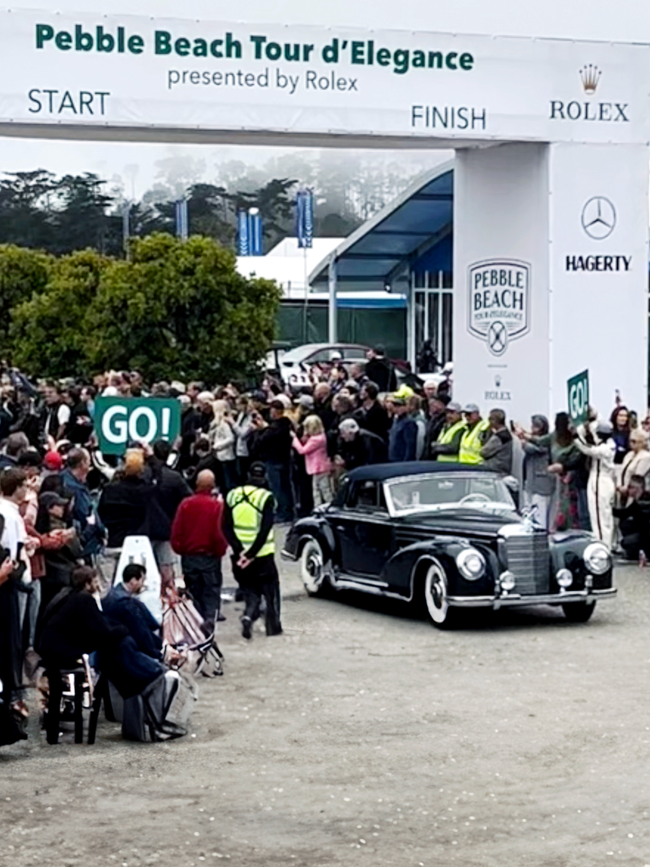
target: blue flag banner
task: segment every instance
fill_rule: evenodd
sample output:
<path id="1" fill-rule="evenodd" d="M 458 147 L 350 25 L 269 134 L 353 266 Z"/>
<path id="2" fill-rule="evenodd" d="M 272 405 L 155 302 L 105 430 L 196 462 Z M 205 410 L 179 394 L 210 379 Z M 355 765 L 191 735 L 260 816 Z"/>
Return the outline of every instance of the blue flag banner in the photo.
<path id="1" fill-rule="evenodd" d="M 250 255 L 249 222 L 248 217 L 248 213 L 241 209 L 238 213 L 238 224 L 237 251 L 239 256 L 246 256 Z"/>
<path id="2" fill-rule="evenodd" d="M 296 203 L 296 232 L 299 248 L 311 248 L 313 244 L 314 220 L 314 196 L 312 190 L 306 189 L 298 191 Z"/>
<path id="3" fill-rule="evenodd" d="M 259 256 L 263 255 L 263 229 L 262 218 L 258 210 L 251 212 L 249 210 L 249 233 L 250 255 L 255 256 Z"/>
<path id="4" fill-rule="evenodd" d="M 186 199 L 183 199 L 175 201 L 175 213 L 176 235 L 182 239 L 187 240 L 189 232 L 188 219 L 188 204 Z"/>

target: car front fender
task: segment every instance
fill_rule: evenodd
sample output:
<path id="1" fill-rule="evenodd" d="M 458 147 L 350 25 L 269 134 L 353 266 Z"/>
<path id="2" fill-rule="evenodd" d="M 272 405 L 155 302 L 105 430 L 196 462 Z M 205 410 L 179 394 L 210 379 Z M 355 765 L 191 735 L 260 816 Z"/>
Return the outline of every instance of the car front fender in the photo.
<path id="1" fill-rule="evenodd" d="M 333 530 L 327 521 L 321 517 L 311 516 L 297 521 L 288 533 L 283 553 L 287 557 L 294 560 L 299 559 L 305 541 L 310 538 L 314 538 L 320 545 L 326 562 L 333 559 L 336 548 L 336 542 Z"/>
<path id="2" fill-rule="evenodd" d="M 456 565 L 456 558 L 461 551 L 468 546 L 468 540 L 457 538 L 447 538 L 436 540 L 424 540 L 410 545 L 397 552 L 386 566 L 386 580 L 391 584 L 399 586 L 400 592 L 414 599 L 417 594 L 417 583 L 423 580 L 430 562 L 434 559 L 444 568 L 449 586 L 449 592 L 461 596 L 474 596 L 494 591 L 495 580 L 499 573 L 499 567 L 497 557 L 487 545 L 477 543 L 471 545 L 482 553 L 486 561 L 486 572 L 478 581 L 469 581 L 461 576 Z"/>

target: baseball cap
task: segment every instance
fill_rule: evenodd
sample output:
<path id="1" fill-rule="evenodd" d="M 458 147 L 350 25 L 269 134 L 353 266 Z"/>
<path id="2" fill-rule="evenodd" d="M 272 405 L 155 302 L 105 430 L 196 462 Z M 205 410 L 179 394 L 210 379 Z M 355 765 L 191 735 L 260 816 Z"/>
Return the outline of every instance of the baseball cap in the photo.
<path id="1" fill-rule="evenodd" d="M 291 399 L 287 394 L 281 393 L 274 397 L 272 403 L 279 402 L 283 405 L 284 409 L 291 409 L 292 405 Z"/>
<path id="2" fill-rule="evenodd" d="M 467 403 L 463 410 L 463 413 L 480 413 L 480 410 L 477 404 L 471 403 Z"/>
<path id="3" fill-rule="evenodd" d="M 50 451 L 45 454 L 43 461 L 43 465 L 47 470 L 56 471 L 62 470 L 63 466 L 63 458 L 58 452 Z"/>
<path id="4" fill-rule="evenodd" d="M 392 400 L 396 399 L 405 401 L 413 397 L 415 393 L 413 389 L 408 386 L 404 384 L 390 396 Z"/>
<path id="5" fill-rule="evenodd" d="M 68 506 L 69 500 L 63 498 L 53 491 L 46 491 L 39 495 L 39 502 L 46 510 L 55 506 Z"/>
<path id="6" fill-rule="evenodd" d="M 446 411 L 461 413 L 462 411 L 461 405 L 459 403 L 452 401 L 447 404 Z"/>
<path id="7" fill-rule="evenodd" d="M 266 480 L 266 472 L 265 465 L 261 462 L 254 462 L 249 469 L 248 476 L 250 480 L 255 482 L 257 481 L 262 482 Z"/>
<path id="8" fill-rule="evenodd" d="M 613 427 L 611 423 L 605 420 L 599 420 L 596 425 L 595 430 L 596 434 L 600 437 L 610 437 L 613 433 Z"/>

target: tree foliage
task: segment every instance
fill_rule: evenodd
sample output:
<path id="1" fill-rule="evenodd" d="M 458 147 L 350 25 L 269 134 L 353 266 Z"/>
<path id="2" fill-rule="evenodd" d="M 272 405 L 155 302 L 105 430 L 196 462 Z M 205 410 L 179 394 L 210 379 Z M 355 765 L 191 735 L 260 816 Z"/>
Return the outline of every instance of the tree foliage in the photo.
<path id="1" fill-rule="evenodd" d="M 0 349 L 5 353 L 9 349 L 8 338 L 12 309 L 26 300 L 35 292 L 41 292 L 46 285 L 49 277 L 51 262 L 51 258 L 37 251 L 26 249 L 13 245 L 0 245 Z"/>
<path id="2" fill-rule="evenodd" d="M 40 291 L 36 290 L 31 297 L 13 309 L 10 330 L 11 357 L 14 364 L 34 375 L 57 377 L 91 373 L 88 355 L 88 345 L 92 338 L 88 333 L 88 315 L 95 303 L 102 276 L 112 261 L 91 250 L 84 250 L 51 261 L 48 281 Z M 4 257 L 0 250 L 0 272 Z"/>
<path id="3" fill-rule="evenodd" d="M 282 294 L 272 281 L 244 278 L 237 272 L 235 255 L 207 237 L 191 237 L 187 242 L 160 233 L 132 241 L 129 260 L 110 259 L 88 250 L 65 256 L 53 263 L 48 284 L 14 309 L 11 336 L 14 362 L 32 374 L 57 376 L 89 373 L 110 368 L 140 369 L 147 379 L 196 378 L 215 383 L 252 372 L 268 350 L 273 339 L 277 307 Z"/>
<path id="4" fill-rule="evenodd" d="M 59 254 L 89 247 L 107 255 L 124 256 L 123 215 L 129 209 L 128 230 L 131 237 L 143 237 L 156 232 L 175 232 L 174 201 L 184 197 L 188 202 L 189 233 L 207 236 L 230 248 L 235 249 L 238 210 L 257 206 L 263 218 L 265 252 L 294 232 L 294 196 L 299 185 L 307 185 L 315 191 L 315 235 L 346 236 L 399 193 L 414 175 L 426 167 L 426 161 L 417 163 L 413 155 L 387 156 L 332 151 L 291 151 L 269 159 L 264 166 L 254 167 L 240 160 L 223 161 L 209 177 L 205 160 L 185 155 L 173 155 L 158 161 L 156 184 L 135 202 L 134 185 L 138 165 L 124 166 L 125 179 L 115 175 L 109 184 L 93 173 L 56 177 L 45 169 L 7 174 L 0 181 L 0 243 L 13 243 Z M 131 178 L 131 196 L 124 190 Z"/>

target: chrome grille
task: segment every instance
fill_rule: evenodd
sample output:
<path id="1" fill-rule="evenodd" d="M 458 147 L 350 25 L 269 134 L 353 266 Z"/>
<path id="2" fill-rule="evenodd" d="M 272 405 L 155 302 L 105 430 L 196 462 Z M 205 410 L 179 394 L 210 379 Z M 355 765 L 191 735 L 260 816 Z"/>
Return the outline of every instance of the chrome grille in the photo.
<path id="1" fill-rule="evenodd" d="M 506 562 L 506 568 L 514 574 L 516 583 L 514 592 L 523 595 L 531 595 L 549 592 L 550 570 L 548 537 L 546 531 L 535 531 L 520 525 L 507 528 L 507 532 L 501 532 L 504 538 Z"/>

